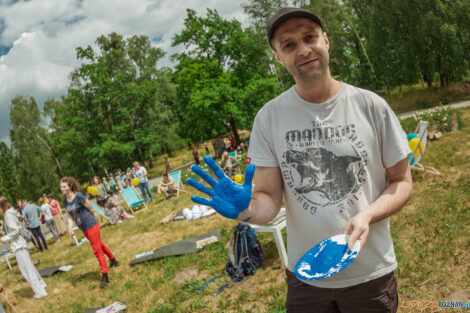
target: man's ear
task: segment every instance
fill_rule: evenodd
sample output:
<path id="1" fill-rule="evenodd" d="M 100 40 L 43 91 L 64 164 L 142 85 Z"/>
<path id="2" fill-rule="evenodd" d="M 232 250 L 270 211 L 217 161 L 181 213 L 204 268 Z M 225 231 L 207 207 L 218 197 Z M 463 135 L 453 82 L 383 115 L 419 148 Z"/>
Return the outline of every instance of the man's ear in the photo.
<path id="1" fill-rule="evenodd" d="M 282 65 L 284 65 L 284 63 L 279 56 L 279 54 L 274 50 L 272 50 L 272 53 L 275 58 L 279 64 L 280 63 Z"/>
<path id="2" fill-rule="evenodd" d="M 326 32 L 323 32 L 323 36 L 325 40 L 325 43 L 328 49 L 329 49 L 329 40 L 327 36 Z"/>

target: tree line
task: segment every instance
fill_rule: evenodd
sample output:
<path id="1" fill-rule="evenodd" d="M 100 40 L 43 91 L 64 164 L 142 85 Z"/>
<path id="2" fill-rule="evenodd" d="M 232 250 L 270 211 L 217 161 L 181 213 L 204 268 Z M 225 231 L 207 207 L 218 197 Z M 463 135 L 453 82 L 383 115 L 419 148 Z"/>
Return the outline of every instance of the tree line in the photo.
<path id="1" fill-rule="evenodd" d="M 152 45 L 147 36 L 135 35 L 126 39 L 121 35 L 114 33 L 97 37 L 95 49 L 90 46 L 76 48 L 76 55 L 81 65 L 71 72 L 68 90 L 60 99 L 46 100 L 41 111 L 35 99 L 27 95 L 20 95 L 11 100 L 10 121 L 10 146 L 0 142 L 0 194 L 5 195 L 12 201 L 19 198 L 37 199 L 42 193 L 57 192 L 59 176 L 69 175 L 88 181 L 92 175 L 105 175 L 104 171 L 125 168 L 135 160 L 146 162 L 150 168 L 154 160 L 162 155 L 232 131 L 238 142 L 237 128 L 250 128 L 254 117 L 263 104 L 292 86 L 293 80 L 284 68 L 275 62 L 265 35 L 265 26 L 268 19 L 277 9 L 288 4 L 285 0 L 251 0 L 241 6 L 252 22 L 246 29 L 235 19 L 224 19 L 213 8 L 200 16 L 193 10 L 187 9 L 183 30 L 174 36 L 172 45 L 180 47 L 181 52 L 170 56 L 176 65 L 172 68 L 158 67 L 157 63 L 165 56 L 165 51 Z M 294 0 L 293 5 L 310 9 L 320 17 L 330 42 L 330 68 L 334 78 L 368 89 L 386 91 L 400 85 L 420 83 L 430 85 L 438 83 L 442 87 L 469 79 L 470 40 L 470 1 L 461 0 Z"/>

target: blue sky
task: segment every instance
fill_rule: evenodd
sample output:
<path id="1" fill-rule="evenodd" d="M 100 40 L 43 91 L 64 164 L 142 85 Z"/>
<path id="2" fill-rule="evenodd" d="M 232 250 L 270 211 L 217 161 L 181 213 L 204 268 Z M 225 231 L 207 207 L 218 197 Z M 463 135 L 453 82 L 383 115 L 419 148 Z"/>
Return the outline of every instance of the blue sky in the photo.
<path id="1" fill-rule="evenodd" d="M 75 54 L 75 47 L 92 45 L 95 39 L 102 34 L 107 34 L 114 31 L 125 36 L 140 34 L 146 35 L 151 38 L 154 44 L 167 52 L 167 56 L 160 62 L 159 66 L 172 66 L 169 56 L 180 48 L 171 48 L 171 38 L 181 30 L 186 13 L 186 8 L 191 8 L 204 15 L 208 7 L 217 9 L 220 15 L 226 18 L 235 18 L 247 26 L 249 21 L 240 5 L 248 0 L 121 0 L 31 0 L 27 1 L 9 0 L 0 0 L 0 139 L 8 142 L 10 101 L 17 95 L 32 95 L 41 106 L 47 98 L 56 98 L 65 93 L 69 83 L 68 75 L 78 65 Z"/>

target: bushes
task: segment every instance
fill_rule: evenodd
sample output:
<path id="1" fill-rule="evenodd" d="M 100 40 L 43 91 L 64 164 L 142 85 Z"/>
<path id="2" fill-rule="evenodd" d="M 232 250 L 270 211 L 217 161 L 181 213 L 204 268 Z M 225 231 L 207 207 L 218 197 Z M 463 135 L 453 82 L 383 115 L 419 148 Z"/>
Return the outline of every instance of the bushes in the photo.
<path id="1" fill-rule="evenodd" d="M 438 106 L 432 110 L 427 112 L 416 114 L 411 117 L 404 119 L 400 121 L 402 127 L 406 133 L 410 133 L 415 131 L 419 121 L 422 120 L 428 121 L 430 124 L 429 128 L 436 127 L 439 131 L 444 132 L 452 131 L 452 124 L 454 113 L 459 121 L 461 115 L 456 110 L 449 108 L 443 108 L 442 106 Z"/>

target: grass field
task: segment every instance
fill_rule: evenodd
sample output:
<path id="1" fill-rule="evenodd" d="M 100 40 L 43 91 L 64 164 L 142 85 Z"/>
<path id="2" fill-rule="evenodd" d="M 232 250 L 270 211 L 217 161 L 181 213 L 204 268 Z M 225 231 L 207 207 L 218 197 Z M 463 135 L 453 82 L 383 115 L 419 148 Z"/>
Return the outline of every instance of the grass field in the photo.
<path id="1" fill-rule="evenodd" d="M 285 312 L 286 288 L 284 269 L 281 265 L 272 236 L 263 234 L 259 236 L 265 251 L 265 262 L 255 275 L 239 286 L 232 286 L 218 297 L 211 296 L 218 284 L 213 284 L 200 296 L 196 292 L 207 279 L 222 272 L 228 259 L 226 249 L 235 222 L 216 215 L 193 221 L 183 221 L 160 225 L 159 221 L 171 212 L 192 206 L 189 196 L 196 193 L 187 186 L 186 191 L 177 198 L 166 201 L 159 195 L 148 210 L 136 213 L 136 218 L 122 224 L 102 228 L 102 237 L 121 263 L 119 267 L 111 269 L 109 273 L 111 283 L 106 289 L 99 289 L 99 267 L 89 245 L 73 246 L 69 237 L 64 237 L 59 245 L 51 245 L 49 250 L 41 254 L 33 253 L 32 258 L 41 260 L 40 268 L 75 261 L 75 267 L 69 272 L 46 278 L 48 298 L 34 301 L 31 288 L 23 280 L 13 259 L 13 271 L 9 271 L 5 263 L 0 264 L 0 280 L 10 292 L 10 299 L 15 302 L 19 312 L 83 312 L 84 308 L 106 305 L 119 300 L 128 303 L 128 312 Z M 413 171 L 414 185 L 413 197 L 403 210 L 391 218 L 391 229 L 399 265 L 396 274 L 398 278 L 401 304 L 411 301 L 438 301 L 451 300 L 468 302 L 470 298 L 470 209 L 470 110 L 462 110 L 463 127 L 458 131 L 447 133 L 438 141 L 430 142 L 425 155 L 426 162 L 437 168 L 444 175 L 439 177 Z M 179 240 L 204 233 L 217 228 L 222 230 L 222 242 L 209 245 L 197 253 L 178 257 L 169 257 L 133 267 L 126 265 L 135 255 Z M 399 312 L 431 312 L 431 309 L 411 309 L 402 307 Z M 458 312 L 455 308 L 441 311 Z"/>

